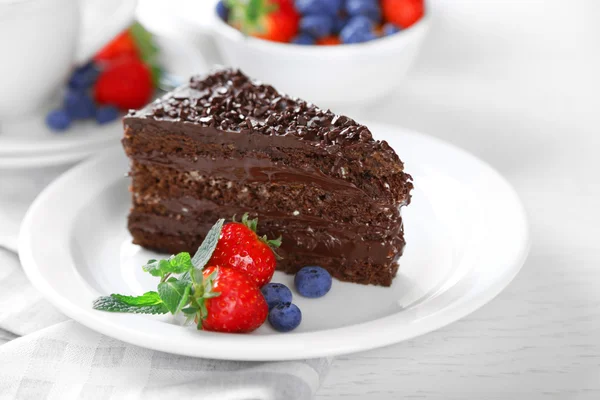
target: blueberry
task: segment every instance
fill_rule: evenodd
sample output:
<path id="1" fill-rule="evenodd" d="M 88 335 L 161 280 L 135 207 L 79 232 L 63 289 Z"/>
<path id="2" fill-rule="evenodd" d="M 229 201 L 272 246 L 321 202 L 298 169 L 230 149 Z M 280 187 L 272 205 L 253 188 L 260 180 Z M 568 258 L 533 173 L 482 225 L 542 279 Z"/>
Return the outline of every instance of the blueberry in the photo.
<path id="1" fill-rule="evenodd" d="M 68 84 L 69 87 L 73 89 L 88 89 L 94 85 L 100 73 L 100 71 L 97 67 L 92 61 L 80 67 L 75 69 L 70 78 Z"/>
<path id="2" fill-rule="evenodd" d="M 95 116 L 95 104 L 89 95 L 83 91 L 69 89 L 65 95 L 64 102 L 64 109 L 69 115 L 72 120 L 92 118 Z"/>
<path id="3" fill-rule="evenodd" d="M 333 33 L 335 34 L 339 34 L 343 28 L 344 28 L 348 21 L 348 18 L 343 16 L 336 16 L 333 21 Z"/>
<path id="4" fill-rule="evenodd" d="M 325 14 L 330 16 L 334 16 L 338 15 L 341 10 L 343 6 L 344 0 L 295 0 L 295 5 L 296 9 L 300 14 L 305 15 L 321 15 Z"/>
<path id="5" fill-rule="evenodd" d="M 333 16 L 337 16 L 340 12 L 343 6 L 344 0 L 320 0 L 318 1 L 322 4 L 322 8 L 330 15 Z"/>
<path id="6" fill-rule="evenodd" d="M 323 0 L 295 0 L 295 7 L 298 12 L 303 15 L 317 15 L 325 13 L 325 8 L 323 5 Z"/>
<path id="7" fill-rule="evenodd" d="M 296 305 L 289 303 L 280 303 L 273 308 L 269 313 L 268 320 L 272 327 L 279 332 L 288 332 L 296 328 L 301 322 L 302 318 L 302 314 L 300 310 Z"/>
<path id="8" fill-rule="evenodd" d="M 340 38 L 342 42 L 347 44 L 364 42 L 377 38 L 373 32 L 373 22 L 368 17 L 362 16 L 357 16 L 350 19 L 340 33 Z"/>
<path id="9" fill-rule="evenodd" d="M 372 32 L 359 32 L 355 34 L 348 37 L 343 43 L 347 44 L 351 44 L 367 42 L 379 38 Z"/>
<path id="10" fill-rule="evenodd" d="M 305 33 L 301 33 L 295 37 L 291 42 L 295 44 L 302 45 L 312 45 L 315 43 L 315 39 L 310 35 Z"/>
<path id="11" fill-rule="evenodd" d="M 296 275 L 294 281 L 297 290 L 303 297 L 316 298 L 321 297 L 328 293 L 332 285 L 332 278 L 329 272 L 322 267 L 314 266 L 307 266 L 299 270 Z"/>
<path id="12" fill-rule="evenodd" d="M 375 22 L 381 21 L 381 9 L 378 1 L 374 0 L 347 0 L 345 8 L 349 16 L 357 16 L 362 15 L 366 16 L 370 19 Z"/>
<path id="13" fill-rule="evenodd" d="M 280 283 L 269 283 L 261 288 L 261 291 L 264 296 L 270 310 L 275 306 L 282 303 L 291 303 L 292 299 L 292 293 L 290 289 L 286 286 Z"/>
<path id="14" fill-rule="evenodd" d="M 105 106 L 103 107 L 99 107 L 96 111 L 96 120 L 98 124 L 104 124 L 113 121 L 117 119 L 119 115 L 118 109 L 112 106 Z"/>
<path id="15" fill-rule="evenodd" d="M 218 15 L 222 20 L 226 22 L 228 21 L 229 11 L 228 7 L 224 4 L 223 0 L 221 0 L 217 3 L 216 7 L 216 11 Z"/>
<path id="16" fill-rule="evenodd" d="M 327 36 L 331 34 L 333 29 L 333 19 L 326 15 L 309 15 L 303 17 L 300 21 L 299 27 L 301 32 L 306 33 L 318 39 Z"/>
<path id="17" fill-rule="evenodd" d="M 49 113 L 46 117 L 46 123 L 49 128 L 55 131 L 63 131 L 67 129 L 70 125 L 72 121 L 67 112 L 63 110 L 54 110 Z"/>
<path id="18" fill-rule="evenodd" d="M 400 32 L 401 29 L 397 26 L 391 23 L 387 23 L 383 26 L 382 30 L 383 36 L 387 36 L 392 35 L 396 33 Z"/>

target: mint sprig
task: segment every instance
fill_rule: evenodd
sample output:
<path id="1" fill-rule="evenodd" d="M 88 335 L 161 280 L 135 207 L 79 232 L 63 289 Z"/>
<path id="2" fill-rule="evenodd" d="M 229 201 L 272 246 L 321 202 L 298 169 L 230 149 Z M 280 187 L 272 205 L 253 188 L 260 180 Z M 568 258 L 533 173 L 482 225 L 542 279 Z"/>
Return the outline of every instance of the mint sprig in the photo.
<path id="1" fill-rule="evenodd" d="M 213 291 L 214 282 L 218 275 L 218 269 L 204 279 L 203 269 L 211 258 L 219 239 L 225 219 L 220 219 L 209 231 L 193 258 L 186 251 L 162 260 L 150 260 L 141 268 L 146 272 L 160 279 L 157 290 L 145 293 L 140 296 L 129 296 L 118 294 L 101 297 L 94 301 L 93 308 L 101 311 L 147 314 L 163 314 L 170 313 L 174 315 L 183 312 L 191 320 L 197 317 L 199 329 L 207 315 L 205 300 L 210 298 L 217 297 L 221 293 Z"/>
<path id="2" fill-rule="evenodd" d="M 161 282 L 163 282 L 172 274 L 181 274 L 190 270 L 194 267 L 189 253 L 183 252 L 176 255 L 174 255 L 165 260 L 149 260 L 147 264 L 142 267 L 143 271 L 150 273 L 152 276 L 161 277 Z"/>
<path id="3" fill-rule="evenodd" d="M 195 268 L 199 269 L 203 269 L 211 258 L 213 253 L 215 249 L 221 233 L 223 225 L 225 220 L 220 218 L 211 228 L 207 234 L 204 240 L 193 257 L 191 261 Z"/>
<path id="4" fill-rule="evenodd" d="M 190 293 L 193 285 L 187 282 L 178 280 L 175 278 L 171 278 L 164 282 L 159 283 L 158 288 L 158 293 L 168 310 L 174 315 L 178 313 L 188 302 Z"/>
<path id="5" fill-rule="evenodd" d="M 169 311 L 156 292 L 148 292 L 140 296 L 125 296 L 117 294 L 113 294 L 109 296 L 100 297 L 94 301 L 93 306 L 94 309 L 112 312 L 132 313 L 143 314 L 165 314 Z"/>

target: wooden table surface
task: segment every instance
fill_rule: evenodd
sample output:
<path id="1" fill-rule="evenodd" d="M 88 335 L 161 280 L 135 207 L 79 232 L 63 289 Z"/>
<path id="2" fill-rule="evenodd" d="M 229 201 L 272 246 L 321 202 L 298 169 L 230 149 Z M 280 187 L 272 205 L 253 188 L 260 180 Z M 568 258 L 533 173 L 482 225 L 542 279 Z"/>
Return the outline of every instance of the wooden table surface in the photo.
<path id="1" fill-rule="evenodd" d="M 519 275 L 501 295 L 472 315 L 448 327 L 416 339 L 382 349 L 337 358 L 316 399 L 587 399 L 600 399 L 600 25 L 600 1 L 525 1 L 435 0 L 430 3 L 436 19 L 419 60 L 398 92 L 381 105 L 364 110 L 364 118 L 400 125 L 447 140 L 466 149 L 493 165 L 515 186 L 528 211 L 533 243 L 529 258 Z"/>

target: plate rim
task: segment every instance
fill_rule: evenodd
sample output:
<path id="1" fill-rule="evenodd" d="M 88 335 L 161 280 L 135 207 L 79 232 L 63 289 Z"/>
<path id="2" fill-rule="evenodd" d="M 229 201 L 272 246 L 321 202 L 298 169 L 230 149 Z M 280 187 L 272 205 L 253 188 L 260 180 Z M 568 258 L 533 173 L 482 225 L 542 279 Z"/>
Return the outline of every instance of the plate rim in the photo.
<path id="1" fill-rule="evenodd" d="M 170 344 L 155 341 L 151 335 L 120 326 L 112 321 L 102 321 L 86 312 L 80 312 L 79 308 L 60 296 L 40 274 L 36 274 L 36 263 L 33 250 L 28 240 L 31 236 L 32 223 L 38 209 L 43 206 L 45 200 L 61 182 L 68 182 L 71 178 L 111 157 L 122 156 L 120 147 L 109 149 L 66 172 L 46 188 L 36 199 L 27 212 L 22 224 L 19 239 L 19 256 L 27 277 L 42 294 L 64 314 L 90 328 L 104 334 L 132 344 L 160 351 L 189 356 L 233 360 L 266 361 L 302 359 L 345 354 L 382 347 L 410 339 L 441 328 L 470 314 L 489 302 L 508 286 L 521 269 L 528 255 L 531 244 L 530 232 L 525 209 L 512 185 L 491 166 L 463 149 L 437 138 L 392 125 L 370 122 L 366 124 L 374 131 L 383 130 L 393 131 L 419 138 L 443 147 L 475 162 L 492 174 L 514 202 L 519 215 L 515 217 L 515 221 L 520 221 L 523 229 L 517 252 L 512 259 L 511 265 L 507 265 L 501 276 L 490 284 L 485 290 L 474 295 L 465 304 L 465 297 L 460 297 L 439 311 L 433 322 L 417 321 L 410 332 L 399 336 L 383 332 L 377 332 L 377 340 L 372 340 L 372 330 L 369 325 L 393 322 L 393 318 L 403 313 L 397 313 L 369 322 L 320 331 L 291 333 L 292 334 L 263 336 L 249 335 L 236 335 L 206 332 L 201 332 L 208 341 L 192 351 L 188 348 L 174 347 Z M 297 338 L 301 342 L 306 342 L 318 335 L 332 336 L 340 333 L 346 335 L 351 329 L 355 337 L 364 334 L 371 335 L 370 340 L 330 340 L 318 347 L 294 346 L 289 352 L 257 352 L 252 346 L 267 338 L 280 347 L 282 343 L 290 342 L 289 338 Z M 221 344 L 233 344 L 239 342 L 242 337 L 241 342 L 247 342 L 248 350 L 240 354 L 217 350 Z"/>

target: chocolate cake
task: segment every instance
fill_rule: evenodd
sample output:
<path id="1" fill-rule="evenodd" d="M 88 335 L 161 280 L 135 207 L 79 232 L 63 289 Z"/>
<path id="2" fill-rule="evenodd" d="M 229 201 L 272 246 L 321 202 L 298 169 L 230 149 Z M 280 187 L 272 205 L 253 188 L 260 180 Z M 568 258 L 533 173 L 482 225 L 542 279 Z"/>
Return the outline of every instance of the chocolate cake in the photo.
<path id="1" fill-rule="evenodd" d="M 305 265 L 321 265 L 338 279 L 357 283 L 390 286 L 398 268 L 397 262 L 405 245 L 400 207 L 410 203 L 411 180 L 393 149 L 384 141 L 375 141 L 369 129 L 349 118 L 321 109 L 310 103 L 280 93 L 271 86 L 252 80 L 239 71 L 224 69 L 207 76 L 191 78 L 188 84 L 177 89 L 139 111 L 131 111 L 124 119 L 125 135 L 122 143 L 131 162 L 133 205 L 127 223 L 135 243 L 147 248 L 172 253 L 183 251 L 195 252 L 208 230 L 218 218 L 245 214 L 259 218 L 259 234 L 283 238 L 278 269 L 292 274 Z"/>

